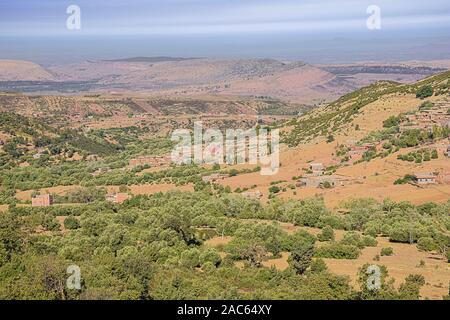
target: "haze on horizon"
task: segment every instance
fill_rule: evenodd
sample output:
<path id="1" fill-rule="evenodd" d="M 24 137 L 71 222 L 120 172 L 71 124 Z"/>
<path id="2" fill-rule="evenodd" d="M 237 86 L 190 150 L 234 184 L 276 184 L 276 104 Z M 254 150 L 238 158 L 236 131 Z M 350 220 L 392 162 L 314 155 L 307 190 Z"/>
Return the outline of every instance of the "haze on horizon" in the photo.
<path id="1" fill-rule="evenodd" d="M 0 59 L 23 59 L 45 64 L 75 62 L 88 59 L 109 59 L 139 56 L 163 56 L 241 58 L 274 58 L 290 60 L 301 60 L 313 63 L 331 63 L 376 60 L 383 61 L 450 59 L 450 3 L 446 0 L 432 0 L 428 1 L 410 0 L 389 1 L 385 0 L 303 0 L 155 0 L 151 1 L 137 0 L 43 0 L 39 1 L 23 0 L 19 1 L 1 1 L 0 6 Z M 81 9 L 82 30 L 67 30 L 66 23 L 68 16 L 66 10 L 69 5 L 78 5 Z M 369 15 L 366 11 L 371 4 L 381 7 L 381 30 L 369 30 L 365 24 Z"/>

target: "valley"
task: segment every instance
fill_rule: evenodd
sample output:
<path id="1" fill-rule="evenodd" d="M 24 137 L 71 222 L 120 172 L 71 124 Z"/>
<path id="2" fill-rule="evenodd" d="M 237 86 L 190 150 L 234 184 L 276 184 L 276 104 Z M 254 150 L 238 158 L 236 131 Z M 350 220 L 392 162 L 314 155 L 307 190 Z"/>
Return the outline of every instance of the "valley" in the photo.
<path id="1" fill-rule="evenodd" d="M 274 61 L 213 62 L 200 59 L 139 58 L 116 61 L 85 62 L 74 76 L 57 67 L 31 74 L 27 83 L 7 82 L 12 91 L 0 93 L 0 226 L 12 245 L 0 252 L 0 297 L 25 299 L 39 293 L 43 298 L 108 299 L 213 299 L 443 299 L 449 293 L 450 131 L 450 74 L 445 68 L 366 65 L 314 67 L 298 63 L 286 64 Z M 191 130 L 199 120 L 205 129 L 281 130 L 280 167 L 276 175 L 263 176 L 259 164 L 173 164 L 170 155 L 174 147 L 170 134 L 177 129 Z M 68 262 L 81 265 L 86 286 L 81 292 L 61 291 L 56 287 L 47 287 L 32 277 L 33 271 L 43 265 L 42 275 L 59 279 L 58 271 Z M 383 272 L 383 287 L 377 292 L 368 291 L 364 286 L 364 275 L 369 265 L 379 265 Z M 51 90 L 55 78 L 68 87 L 73 80 L 74 93 L 65 94 L 60 91 L 44 94 L 34 81 Z M 25 279 L 20 284 L 5 272 L 15 263 L 21 264 Z M 96 91 L 79 92 L 82 81 L 93 81 Z M 15 92 L 15 85 L 34 88 L 36 92 Z M 102 76 L 95 82 L 89 72 Z M 152 81 L 165 84 L 152 89 Z M 222 84 L 205 87 L 204 82 Z M 14 285 L 18 291 L 4 290 Z M 110 271 L 119 265 L 121 272 Z"/>

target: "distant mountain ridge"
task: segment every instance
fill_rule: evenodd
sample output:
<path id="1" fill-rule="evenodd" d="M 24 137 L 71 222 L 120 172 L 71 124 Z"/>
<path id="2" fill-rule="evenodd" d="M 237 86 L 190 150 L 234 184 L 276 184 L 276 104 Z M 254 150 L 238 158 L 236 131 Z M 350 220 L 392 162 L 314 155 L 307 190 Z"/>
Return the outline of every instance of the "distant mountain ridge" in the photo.
<path id="1" fill-rule="evenodd" d="M 152 95 L 187 96 L 218 95 L 273 98 L 290 102 L 312 105 L 332 100 L 352 91 L 380 80 L 393 81 L 404 83 L 411 83 L 445 69 L 423 65 L 358 63 L 346 65 L 310 65 L 300 61 L 285 62 L 274 59 L 219 59 L 157 56 L 159 57 L 135 57 L 112 60 L 92 60 L 66 65 L 54 65 L 45 69 L 38 65 L 23 61 L 0 61 L 0 87 L 0 91 L 44 93 L 70 93 L 89 92 L 102 94 L 117 93 L 125 95 L 136 93 Z M 36 83 L 24 83 L 20 81 L 36 81 Z"/>
<path id="2" fill-rule="evenodd" d="M 117 59 L 103 60 L 101 61 L 110 62 L 129 62 L 142 63 L 140 62 L 149 63 L 170 62 L 171 62 L 191 60 L 200 59 L 202 58 L 188 58 L 176 57 L 162 56 L 158 56 L 156 57 L 137 57 L 125 58 Z"/>

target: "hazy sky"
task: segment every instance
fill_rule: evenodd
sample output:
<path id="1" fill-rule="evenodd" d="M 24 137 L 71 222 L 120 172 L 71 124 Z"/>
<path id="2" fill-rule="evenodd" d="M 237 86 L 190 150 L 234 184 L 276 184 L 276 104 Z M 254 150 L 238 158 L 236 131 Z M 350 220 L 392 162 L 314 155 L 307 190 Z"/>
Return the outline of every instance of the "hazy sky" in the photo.
<path id="1" fill-rule="evenodd" d="M 0 58 L 26 59 L 44 63 L 76 61 L 91 58 L 95 59 L 140 56 L 168 55 L 177 56 L 241 57 L 270 57 L 320 62 L 382 59 L 386 60 L 450 58 L 450 1 L 446 0 L 281 0 L 58 0 L 0 0 Z M 66 12 L 68 5 L 78 5 L 81 10 L 81 30 L 67 30 L 66 21 L 69 16 Z M 377 5 L 381 10 L 381 30 L 369 30 L 365 24 L 369 16 L 366 9 L 371 5 Z"/>

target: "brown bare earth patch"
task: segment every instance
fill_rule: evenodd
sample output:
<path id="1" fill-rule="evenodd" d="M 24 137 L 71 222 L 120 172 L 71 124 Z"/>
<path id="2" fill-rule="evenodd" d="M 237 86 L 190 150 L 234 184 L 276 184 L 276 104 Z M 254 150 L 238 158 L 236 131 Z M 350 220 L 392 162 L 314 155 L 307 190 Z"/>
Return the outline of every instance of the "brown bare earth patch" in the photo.
<path id="1" fill-rule="evenodd" d="M 284 252 L 282 252 L 280 258 L 272 259 L 267 260 L 262 263 L 264 267 L 270 268 L 274 267 L 278 270 L 286 270 L 289 266 L 288 260 L 290 255 L 290 253 Z"/>
<path id="2" fill-rule="evenodd" d="M 228 236 L 223 236 L 225 237 L 219 236 L 208 239 L 204 243 L 205 246 L 214 247 L 219 247 L 225 245 L 227 245 L 232 239 L 232 237 Z"/>
<path id="3" fill-rule="evenodd" d="M 80 186 L 74 185 L 70 186 L 60 186 L 45 188 L 38 190 L 41 194 L 50 194 L 63 195 L 67 194 L 67 192 L 80 188 Z M 19 189 L 16 193 L 16 197 L 18 200 L 25 201 L 31 201 L 31 196 L 34 190 L 19 191 Z"/>
<path id="4" fill-rule="evenodd" d="M 390 277 L 395 279 L 395 285 L 398 287 L 409 274 L 420 274 L 425 277 L 426 283 L 421 292 L 422 298 L 436 299 L 440 299 L 447 294 L 449 290 L 450 272 L 449 264 L 445 261 L 443 257 L 433 254 L 419 251 L 415 246 L 407 244 L 391 243 L 385 238 L 378 238 L 378 246 L 365 248 L 359 258 L 355 260 L 346 260 L 324 259 L 331 272 L 342 275 L 346 275 L 350 276 L 352 282 L 356 287 L 357 275 L 358 269 L 366 263 L 386 266 Z M 394 251 L 394 255 L 380 257 L 380 261 L 373 261 L 374 256 L 379 254 L 382 247 L 392 247 Z M 425 267 L 418 267 L 422 259 L 425 263 Z"/>
<path id="5" fill-rule="evenodd" d="M 395 286 L 398 287 L 409 274 L 419 274 L 425 277 L 426 283 L 421 292 L 422 298 L 435 299 L 440 299 L 448 293 L 450 278 L 450 266 L 442 256 L 432 253 L 423 252 L 419 251 L 415 245 L 404 244 L 400 243 L 391 243 L 387 238 L 377 237 L 378 244 L 377 247 L 368 247 L 362 250 L 362 254 L 359 258 L 354 260 L 342 259 L 324 259 L 331 272 L 340 275 L 346 275 L 350 277 L 352 285 L 357 289 L 357 283 L 358 271 L 365 263 L 383 265 L 388 267 L 389 277 L 395 279 Z M 279 270 L 284 270 L 289 267 L 288 261 L 289 253 L 283 252 L 281 258 L 267 260 L 262 263 L 266 267 L 275 267 Z M 374 257 L 380 254 L 381 249 L 386 247 L 392 247 L 394 251 L 394 255 L 380 257 L 380 261 L 374 261 Z M 304 230 L 316 236 L 322 230 L 315 228 L 299 227 L 294 230 Z M 339 230 L 334 230 L 337 242 L 343 238 L 345 231 Z M 421 261 L 426 262 L 424 267 L 419 266 Z M 290 230 L 292 233 L 292 226 L 287 224 Z M 318 246 L 326 244 L 318 242 Z M 283 229 L 286 229 L 286 224 Z"/>
<path id="6" fill-rule="evenodd" d="M 129 187 L 133 195 L 151 195 L 159 192 L 180 191 L 195 191 L 192 185 L 177 186 L 174 184 L 148 184 L 146 185 L 133 185 Z M 118 186 L 108 186 L 107 188 L 109 192 L 118 192 L 119 188 Z"/>

